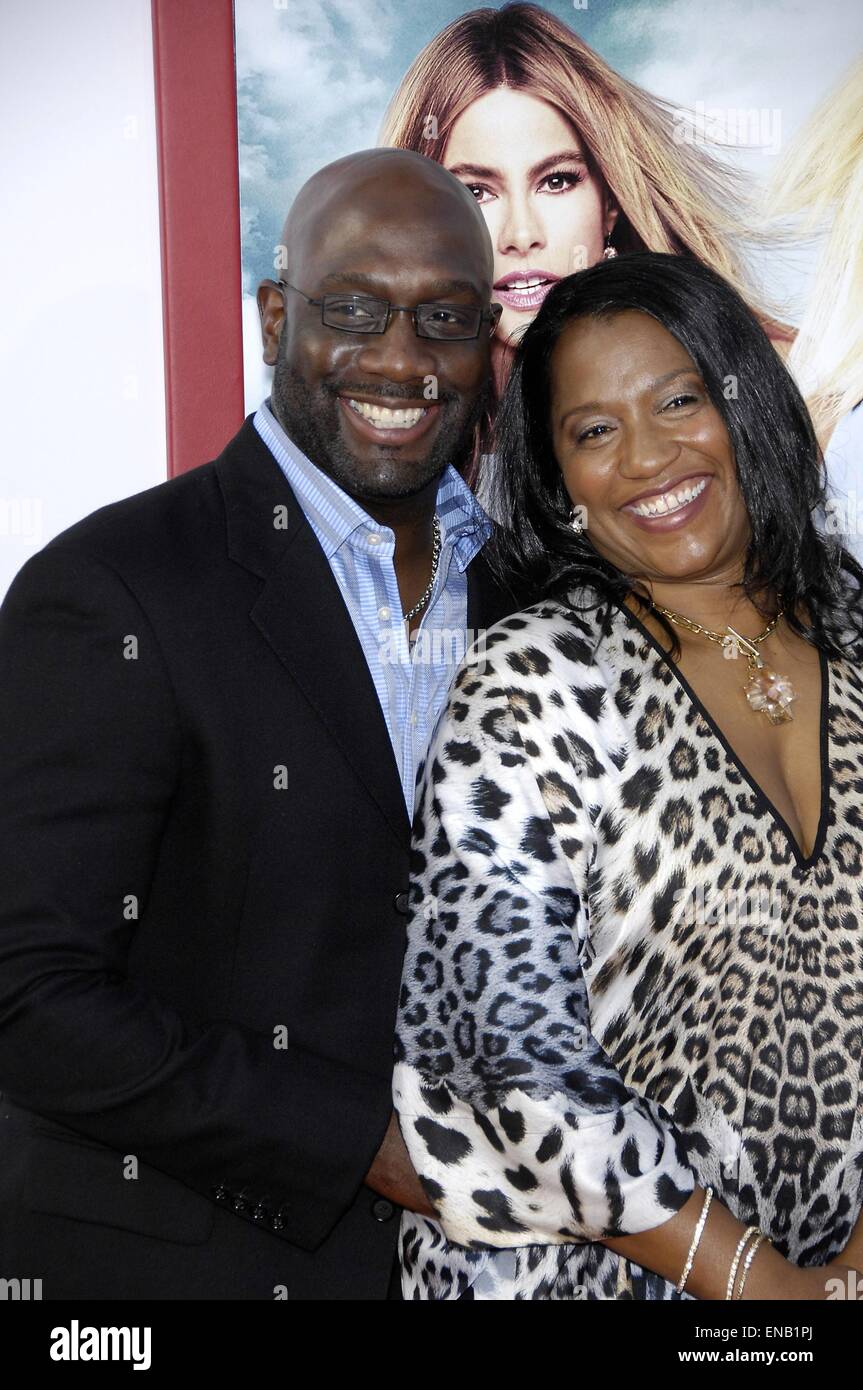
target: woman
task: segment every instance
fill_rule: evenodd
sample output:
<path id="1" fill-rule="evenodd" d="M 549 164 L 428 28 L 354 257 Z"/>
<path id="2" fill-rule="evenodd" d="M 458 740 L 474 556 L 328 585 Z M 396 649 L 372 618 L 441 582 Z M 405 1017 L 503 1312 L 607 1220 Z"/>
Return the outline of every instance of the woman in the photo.
<path id="1" fill-rule="evenodd" d="M 861 1038 L 863 1015 L 863 682 L 863 570 L 817 535 L 810 516 L 822 493 L 820 453 L 801 397 L 753 314 L 721 277 L 691 258 L 637 253 L 567 278 L 551 291 L 520 344 L 500 417 L 499 509 L 516 523 L 497 539 L 496 567 L 542 597 L 486 634 L 480 659 L 463 663 L 421 772 L 394 1090 L 403 1135 L 439 1220 L 404 1215 L 402 1254 L 406 1297 L 826 1298 L 843 1265 L 863 1268 Z"/>
<path id="2" fill-rule="evenodd" d="M 561 20 L 533 3 L 473 10 L 448 24 L 416 57 L 390 103 L 379 135 L 380 144 L 414 149 L 444 164 L 472 190 L 484 210 L 495 250 L 495 298 L 505 306 L 495 338 L 495 377 L 499 391 L 505 385 L 516 341 L 553 285 L 562 277 L 622 252 L 646 249 L 694 255 L 729 279 L 759 311 L 780 344 L 788 338 L 787 329 L 769 319 L 739 257 L 741 244 L 753 238 L 739 175 L 692 138 L 682 113 L 617 74 Z"/>
<path id="3" fill-rule="evenodd" d="M 860 229 L 863 216 L 863 61 L 858 61 L 790 144 L 774 176 L 766 197 L 766 212 L 770 217 L 797 217 L 800 237 L 811 236 L 827 228 L 827 237 L 818 264 L 805 313 L 788 363 L 807 399 L 823 448 L 840 419 L 863 399 L 863 248 Z"/>
<path id="4" fill-rule="evenodd" d="M 858 61 L 788 147 L 765 200 L 769 217 L 796 217 L 801 237 L 827 229 L 805 312 L 787 362 L 806 398 L 826 460 L 830 489 L 824 526 L 839 535 L 858 560 L 863 560 L 863 240 L 863 61 Z"/>

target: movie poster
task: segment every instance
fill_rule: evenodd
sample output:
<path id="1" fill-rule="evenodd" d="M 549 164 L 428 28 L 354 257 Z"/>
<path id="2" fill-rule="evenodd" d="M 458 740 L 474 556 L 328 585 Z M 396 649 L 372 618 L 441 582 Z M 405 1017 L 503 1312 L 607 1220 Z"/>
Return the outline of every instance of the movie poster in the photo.
<path id="1" fill-rule="evenodd" d="M 282 219 L 300 185 L 317 168 L 346 153 L 380 144 L 406 146 L 441 161 L 468 185 L 483 208 L 495 250 L 495 299 L 505 305 L 495 341 L 495 382 L 504 386 L 512 347 L 554 280 L 612 254 L 645 248 L 696 255 L 741 289 L 802 386 L 823 442 L 843 440 L 862 394 L 860 226 L 863 209 L 863 9 L 856 0 L 827 0 L 815 7 L 792 0 L 732 0 L 719 6 L 702 0 L 581 0 L 471 7 L 444 0 L 235 0 L 241 197 L 246 409 L 252 411 L 269 392 L 269 371 L 261 362 L 255 289 L 262 277 L 276 275 Z"/>

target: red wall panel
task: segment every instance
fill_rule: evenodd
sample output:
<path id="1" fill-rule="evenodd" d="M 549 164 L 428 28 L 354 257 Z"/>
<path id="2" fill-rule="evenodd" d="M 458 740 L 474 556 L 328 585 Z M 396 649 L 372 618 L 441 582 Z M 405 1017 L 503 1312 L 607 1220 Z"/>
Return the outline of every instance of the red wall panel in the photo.
<path id="1" fill-rule="evenodd" d="M 244 418 L 238 153 L 233 14 L 231 0 L 152 0 L 156 111 L 159 165 L 168 470 L 170 476 L 183 472 L 217 455 Z"/>

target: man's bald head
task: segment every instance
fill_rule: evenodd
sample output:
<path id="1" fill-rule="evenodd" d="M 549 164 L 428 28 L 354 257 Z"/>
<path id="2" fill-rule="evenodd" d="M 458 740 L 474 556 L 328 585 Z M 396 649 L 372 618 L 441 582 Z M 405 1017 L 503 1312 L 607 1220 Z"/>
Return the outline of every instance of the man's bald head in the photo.
<path id="1" fill-rule="evenodd" d="M 335 226 L 344 232 L 346 253 L 350 250 L 351 228 L 359 236 L 363 225 L 373 222 L 383 229 L 405 221 L 416 227 L 420 236 L 418 250 L 425 241 L 447 238 L 456 240 L 476 257 L 477 265 L 484 269 L 485 288 L 490 291 L 493 275 L 493 251 L 483 215 L 471 192 L 440 164 L 416 152 L 392 148 L 377 148 L 349 154 L 320 169 L 303 184 L 286 218 L 282 233 L 283 257 L 287 260 L 288 276 L 296 283 L 303 270 L 307 252 L 329 239 Z"/>
<path id="2" fill-rule="evenodd" d="M 418 497 L 433 501 L 437 480 L 448 463 L 460 466 L 478 449 L 478 431 L 489 391 L 491 340 L 500 307 L 491 308 L 494 252 L 482 212 L 467 188 L 440 165 L 415 152 L 381 148 L 346 156 L 313 175 L 299 192 L 285 224 L 281 282 L 265 281 L 258 290 L 266 362 L 275 366 L 272 401 L 276 415 L 295 443 L 351 495 L 363 501 Z M 426 330 L 459 322 L 458 314 L 478 325 L 473 338 Z M 373 300 L 392 306 L 380 330 L 367 331 Z M 415 309 L 431 305 L 420 326 Z M 333 303 L 340 305 L 344 316 L 333 321 Z M 329 317 L 321 305 L 330 296 Z"/>

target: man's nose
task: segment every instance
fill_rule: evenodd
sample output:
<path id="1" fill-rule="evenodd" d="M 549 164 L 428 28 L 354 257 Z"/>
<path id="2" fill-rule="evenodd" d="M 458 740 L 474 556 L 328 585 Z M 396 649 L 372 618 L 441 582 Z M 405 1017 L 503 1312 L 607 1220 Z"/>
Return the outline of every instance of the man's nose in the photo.
<path id="1" fill-rule="evenodd" d="M 389 322 L 384 334 L 370 334 L 362 341 L 358 365 L 371 373 L 397 381 L 418 379 L 435 373 L 437 360 L 431 346 L 432 340 L 420 338 L 415 332 L 413 310 L 392 307 L 390 311 Z"/>

